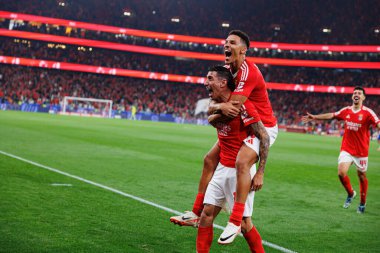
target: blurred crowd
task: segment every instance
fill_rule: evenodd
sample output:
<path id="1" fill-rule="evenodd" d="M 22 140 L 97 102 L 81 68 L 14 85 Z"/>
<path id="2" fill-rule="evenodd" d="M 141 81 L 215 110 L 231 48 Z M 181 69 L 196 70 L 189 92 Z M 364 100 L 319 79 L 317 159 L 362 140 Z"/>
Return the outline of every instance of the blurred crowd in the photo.
<path id="1" fill-rule="evenodd" d="M 93 0 L 54 0 L 50 1 L 28 0 L 10 1 L 0 0 L 1 10 L 115 26 L 186 35 L 225 38 L 228 32 L 233 29 L 245 30 L 253 41 L 316 44 L 378 45 L 380 40 L 380 29 L 378 21 L 377 0 L 359 1 L 352 0 L 320 1 L 267 0 L 241 1 L 213 0 L 197 1 L 147 0 L 143 3 L 138 0 L 115 0 L 111 1 Z M 203 85 L 177 83 L 83 73 L 14 66 L 0 65 L 0 103 L 55 105 L 60 105 L 64 96 L 110 99 L 114 102 L 113 109 L 120 111 L 130 111 L 132 106 L 139 112 L 162 114 L 169 114 L 186 119 L 197 117 L 204 118 L 206 115 L 194 115 L 196 102 L 200 99 L 208 97 Z M 196 76 L 205 76 L 209 67 L 223 62 L 159 56 L 81 46 L 13 38 L 0 37 L 0 55 L 13 56 L 144 71 Z M 267 82 L 340 86 L 380 87 L 380 76 L 378 70 L 317 68 L 258 65 Z M 0 28 L 49 34 L 160 48 L 222 54 L 223 50 L 222 46 L 146 38 L 63 27 L 38 23 L 4 19 L 0 19 Z M 336 111 L 352 103 L 350 95 L 276 91 L 268 91 L 280 125 L 301 126 L 300 117 L 307 112 L 315 113 Z M 313 52 L 270 49 L 258 49 L 253 46 L 247 55 L 257 57 L 314 60 L 365 61 L 380 62 L 380 53 Z M 315 123 L 309 131 L 341 131 L 341 124 L 336 121 L 326 123 Z M 364 104 L 380 113 L 380 102 L 378 96 L 368 96 Z"/>
<path id="2" fill-rule="evenodd" d="M 56 35 L 62 36 L 102 41 L 112 42 L 125 44 L 168 49 L 219 54 L 223 53 L 223 46 L 221 45 L 204 44 L 188 42 L 181 42 L 169 40 L 164 40 L 120 34 L 109 33 L 76 28 L 69 28 L 61 26 L 44 24 L 35 22 L 13 21 L 6 19 L 2 21 L 0 19 L 0 28 L 22 31 Z M 327 52 L 296 50 L 287 50 L 256 48 L 254 43 L 253 43 L 247 55 L 254 57 L 277 58 L 293 59 L 316 60 L 356 61 L 380 61 L 380 55 L 377 53 L 369 53 L 361 52 L 357 53 L 349 52 Z M 226 30 L 226 34 L 221 38 L 225 38 L 230 30 Z"/>
<path id="3" fill-rule="evenodd" d="M 132 105 L 136 106 L 139 112 L 149 112 L 158 114 L 165 113 L 183 117 L 193 117 L 196 103 L 200 99 L 207 97 L 206 89 L 202 85 L 174 83 L 121 77 L 113 77 L 101 75 L 53 70 L 47 70 L 32 68 L 12 66 L 2 66 L 0 70 L 0 102 L 5 102 L 17 104 L 21 103 L 53 105 L 57 105 L 61 103 L 64 96 L 68 96 L 107 99 L 113 100 L 115 110 L 125 111 L 129 111 Z"/>
<path id="4" fill-rule="evenodd" d="M 84 64 L 117 68 L 129 69 L 164 73 L 197 76 L 205 76 L 209 67 L 214 65 L 223 64 L 223 62 L 177 58 L 125 52 L 121 52 L 110 50 L 76 46 L 72 45 L 65 45 L 64 48 L 51 43 L 7 38 L 0 38 L 0 55 L 7 55 L 30 58 Z M 311 84 L 335 86 L 351 86 L 380 87 L 380 77 L 377 70 L 344 69 L 322 68 L 293 67 L 277 66 L 259 65 L 264 77 L 267 82 L 307 84 Z"/>
<path id="5" fill-rule="evenodd" d="M 131 105 L 136 106 L 138 112 L 148 112 L 159 114 L 172 114 L 176 117 L 189 118 L 195 117 L 194 113 L 196 102 L 200 99 L 209 97 L 202 84 L 186 84 L 120 77 L 113 77 L 103 75 L 31 68 L 18 66 L 2 66 L 0 70 L 0 102 L 39 104 L 52 105 L 61 103 L 64 96 L 69 96 L 110 99 L 114 102 L 113 110 L 130 111 Z M 279 123 L 283 125 L 301 125 L 300 117 L 307 112 L 315 113 L 336 111 L 345 106 L 352 104 L 351 95 L 317 93 L 274 91 L 269 91 L 271 102 Z M 376 112 L 380 112 L 380 105 L 378 96 L 368 96 L 364 104 Z"/>
<path id="6" fill-rule="evenodd" d="M 146 0 L 143 4 L 138 0 L 125 1 L 121 0 L 108 1 L 96 0 L 58 0 L 54 1 L 24 0 L 14 1 L 0 0 L 0 6 L 4 10 L 60 18 L 132 28 L 189 35 L 224 38 L 228 30 L 237 28 L 245 31 L 250 34 L 252 40 L 261 41 L 320 44 L 378 44 L 380 34 L 374 30 L 378 28 L 378 0 L 361 1 L 349 0 L 310 1 L 246 0 L 232 2 L 227 0 L 185 1 L 160 0 L 162 1 Z M 176 18 L 179 22 L 173 22 L 171 18 Z M 229 24 L 223 27 L 222 23 Z"/>

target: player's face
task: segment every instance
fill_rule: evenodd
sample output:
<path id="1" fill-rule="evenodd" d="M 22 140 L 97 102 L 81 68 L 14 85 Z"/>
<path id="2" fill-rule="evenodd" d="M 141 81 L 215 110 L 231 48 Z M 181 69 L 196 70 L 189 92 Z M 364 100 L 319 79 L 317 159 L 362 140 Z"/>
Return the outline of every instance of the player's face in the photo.
<path id="1" fill-rule="evenodd" d="M 218 99 L 220 95 L 220 87 L 221 81 L 218 77 L 216 72 L 214 71 L 209 71 L 207 75 L 206 80 L 204 84 L 209 93 L 209 97 L 214 100 L 218 100 Z"/>
<path id="2" fill-rule="evenodd" d="M 229 35 L 225 41 L 224 48 L 225 60 L 225 64 L 229 64 L 237 60 L 240 56 L 245 54 L 246 50 L 246 47 L 239 36 L 235 35 Z"/>
<path id="3" fill-rule="evenodd" d="M 353 103 L 357 105 L 358 104 L 362 103 L 365 99 L 365 98 L 364 94 L 362 90 L 354 90 L 352 97 Z"/>

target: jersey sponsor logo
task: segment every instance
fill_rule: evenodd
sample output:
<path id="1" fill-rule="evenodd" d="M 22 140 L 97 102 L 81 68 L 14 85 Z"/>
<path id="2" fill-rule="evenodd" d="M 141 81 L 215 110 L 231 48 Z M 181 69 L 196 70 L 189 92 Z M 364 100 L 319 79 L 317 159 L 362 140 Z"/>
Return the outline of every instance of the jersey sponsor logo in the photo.
<path id="1" fill-rule="evenodd" d="M 346 123 L 346 128 L 349 130 L 358 131 L 359 129 L 362 125 L 362 124 L 349 121 L 344 122 Z"/>
<path id="2" fill-rule="evenodd" d="M 217 130 L 219 135 L 224 136 L 228 136 L 228 134 L 231 130 L 231 126 L 228 125 L 224 123 L 218 123 L 216 126 Z"/>

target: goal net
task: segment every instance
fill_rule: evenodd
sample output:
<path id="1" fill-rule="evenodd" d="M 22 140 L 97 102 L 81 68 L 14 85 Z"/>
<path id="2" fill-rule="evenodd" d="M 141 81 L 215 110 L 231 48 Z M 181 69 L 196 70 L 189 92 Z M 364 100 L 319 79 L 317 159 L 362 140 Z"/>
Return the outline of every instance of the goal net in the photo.
<path id="1" fill-rule="evenodd" d="M 62 107 L 61 114 L 66 115 L 84 116 L 95 117 L 112 117 L 112 104 L 113 104 L 112 100 L 100 99 L 89 98 L 77 97 L 65 96 L 62 103 Z"/>

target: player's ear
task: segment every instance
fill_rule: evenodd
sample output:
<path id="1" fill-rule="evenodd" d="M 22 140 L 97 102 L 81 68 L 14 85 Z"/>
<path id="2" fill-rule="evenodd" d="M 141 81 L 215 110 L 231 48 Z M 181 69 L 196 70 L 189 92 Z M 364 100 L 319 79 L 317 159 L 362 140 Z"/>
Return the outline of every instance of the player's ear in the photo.
<path id="1" fill-rule="evenodd" d="M 242 46 L 241 53 L 241 54 L 245 55 L 247 52 L 247 48 L 245 45 L 243 48 Z"/>

